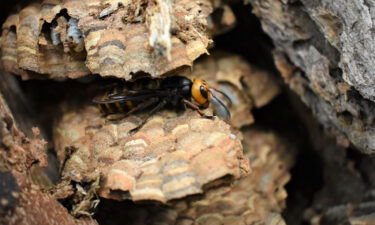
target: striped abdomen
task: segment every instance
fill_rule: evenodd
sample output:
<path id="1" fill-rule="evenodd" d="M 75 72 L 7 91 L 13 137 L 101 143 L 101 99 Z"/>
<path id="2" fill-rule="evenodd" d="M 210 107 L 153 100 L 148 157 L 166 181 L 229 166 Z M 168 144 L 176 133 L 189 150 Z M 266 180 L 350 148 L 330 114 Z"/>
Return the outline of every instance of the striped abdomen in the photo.
<path id="1" fill-rule="evenodd" d="M 125 113 L 127 112 L 134 107 L 134 106 L 133 102 L 129 101 L 127 101 L 125 102 L 110 103 L 104 104 L 98 104 L 98 107 L 101 113 L 105 115 L 109 114 L 118 113 Z M 125 87 L 121 88 L 115 88 L 111 91 L 108 91 L 98 99 L 103 100 L 108 99 L 108 95 L 111 94 L 117 94 L 122 92 L 120 91 L 126 91 Z"/>
<path id="2" fill-rule="evenodd" d="M 110 94 L 120 94 L 126 96 L 128 91 L 136 91 L 148 89 L 149 90 L 156 89 L 160 87 L 160 80 L 156 79 L 153 80 L 149 79 L 142 79 L 135 82 L 129 83 L 131 82 L 124 83 L 123 87 L 118 87 L 114 88 L 110 91 L 108 91 L 101 96 L 98 97 L 98 100 L 108 100 Z M 98 107 L 101 113 L 105 115 L 117 113 L 125 113 L 134 108 L 134 106 L 138 104 L 147 100 L 149 99 L 143 99 L 145 100 L 134 101 L 118 102 L 114 103 L 98 104 Z"/>

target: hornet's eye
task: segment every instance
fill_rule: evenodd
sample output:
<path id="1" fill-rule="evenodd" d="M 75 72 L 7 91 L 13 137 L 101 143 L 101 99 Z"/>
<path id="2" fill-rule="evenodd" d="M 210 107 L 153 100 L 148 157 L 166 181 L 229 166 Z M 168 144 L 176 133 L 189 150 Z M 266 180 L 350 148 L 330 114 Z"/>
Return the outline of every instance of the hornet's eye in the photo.
<path id="1" fill-rule="evenodd" d="M 208 107 L 210 98 L 210 94 L 208 85 L 205 80 L 199 79 L 194 79 L 191 91 L 191 94 L 193 98 L 196 102 L 202 106 L 207 107 Z"/>
<path id="2" fill-rule="evenodd" d="M 202 85 L 198 88 L 200 88 L 200 92 L 201 96 L 205 99 L 208 99 L 208 91 L 206 86 Z"/>

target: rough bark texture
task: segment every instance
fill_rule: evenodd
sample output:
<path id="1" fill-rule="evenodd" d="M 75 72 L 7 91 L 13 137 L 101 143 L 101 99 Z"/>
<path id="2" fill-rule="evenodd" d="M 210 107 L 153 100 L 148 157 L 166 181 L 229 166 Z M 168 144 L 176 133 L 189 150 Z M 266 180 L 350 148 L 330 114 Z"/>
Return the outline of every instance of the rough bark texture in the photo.
<path id="1" fill-rule="evenodd" d="M 312 109 L 319 121 L 339 136 L 342 144 L 346 145 L 348 141 L 342 141 L 346 138 L 362 152 L 375 153 L 375 144 L 374 140 L 375 130 L 374 122 L 375 94 L 373 74 L 374 68 L 373 20 L 375 13 L 374 1 L 354 1 L 302 0 L 298 1 L 294 0 L 249 0 L 253 7 L 253 12 L 260 18 L 263 28 L 273 40 L 276 49 L 274 53 L 275 62 L 285 80 L 293 90 L 299 94 L 304 102 Z"/>
<path id="2" fill-rule="evenodd" d="M 10 77 L 11 75 L 1 73 L 2 87 L 0 97 L 0 196 L 0 224 L 24 224 L 28 225 L 47 224 L 63 224 L 67 225 L 82 224 L 97 224 L 94 220 L 90 219 L 77 220 L 69 214 L 67 209 L 63 207 L 60 203 L 49 194 L 42 192 L 41 188 L 35 184 L 36 182 L 33 178 L 39 180 L 43 179 L 43 175 L 31 172 L 33 165 L 38 164 L 43 167 L 47 166 L 47 156 L 45 152 L 46 141 L 37 137 L 41 134 L 37 128 L 32 128 L 33 137 L 28 137 L 19 129 L 32 130 L 28 125 L 32 124 L 28 115 L 21 110 L 26 106 L 17 105 L 10 110 L 3 96 L 7 95 L 7 101 L 11 102 L 17 99 L 24 99 L 20 91 L 14 81 L 9 83 L 10 79 L 4 79 L 4 75 Z M 25 122 L 21 127 L 20 122 Z M 14 116 L 13 112 L 18 115 Z M 18 117 L 18 121 L 14 120 Z"/>
<path id="3" fill-rule="evenodd" d="M 304 122 L 305 129 L 309 131 L 309 140 L 313 152 L 305 156 L 305 162 L 300 165 L 301 173 L 301 179 L 293 173 L 293 179 L 304 183 L 305 188 L 289 190 L 288 194 L 292 196 L 287 203 L 288 206 L 286 220 L 288 224 L 300 224 L 304 221 L 314 225 L 346 224 L 353 225 L 373 225 L 375 216 L 374 209 L 374 203 L 375 197 L 374 190 L 375 186 L 374 167 L 375 159 L 374 155 L 370 155 L 362 154 L 355 150 L 337 145 L 337 140 L 333 137 L 324 133 L 322 128 L 318 123 L 313 120 L 311 113 L 298 101 L 293 101 L 294 108 L 298 108 L 298 113 Z M 312 187 L 311 195 L 308 194 Z M 307 149 L 304 149 L 305 154 Z M 307 171 L 312 170 L 312 173 Z"/>

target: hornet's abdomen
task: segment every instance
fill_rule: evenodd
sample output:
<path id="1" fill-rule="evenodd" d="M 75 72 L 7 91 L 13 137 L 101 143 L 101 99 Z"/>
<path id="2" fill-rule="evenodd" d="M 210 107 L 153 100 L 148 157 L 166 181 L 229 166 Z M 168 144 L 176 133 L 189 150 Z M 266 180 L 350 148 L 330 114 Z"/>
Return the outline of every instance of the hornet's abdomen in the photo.
<path id="1" fill-rule="evenodd" d="M 118 102 L 114 103 L 98 104 L 97 105 L 100 111 L 103 115 L 106 115 L 116 113 L 125 113 L 132 109 L 134 106 L 133 102 L 131 101 L 127 101 L 122 103 Z M 122 93 L 123 92 L 127 90 L 129 90 L 125 86 L 120 88 L 118 87 L 117 87 L 110 91 L 105 92 L 103 95 L 98 97 L 97 99 L 99 100 L 103 100 L 107 99 L 109 95 Z"/>
<path id="2" fill-rule="evenodd" d="M 121 85 L 110 90 L 101 95 L 96 98 L 97 101 L 102 101 L 104 102 L 110 98 L 110 96 L 117 96 L 130 95 L 134 92 L 147 89 L 150 90 L 158 89 L 160 86 L 160 81 L 156 79 L 155 80 L 149 79 L 141 79 L 135 82 L 126 82 Z M 101 113 L 104 115 L 119 113 L 127 113 L 137 105 L 147 100 L 148 99 L 142 99 L 140 100 L 130 100 L 122 102 L 106 103 L 101 103 L 97 105 Z"/>

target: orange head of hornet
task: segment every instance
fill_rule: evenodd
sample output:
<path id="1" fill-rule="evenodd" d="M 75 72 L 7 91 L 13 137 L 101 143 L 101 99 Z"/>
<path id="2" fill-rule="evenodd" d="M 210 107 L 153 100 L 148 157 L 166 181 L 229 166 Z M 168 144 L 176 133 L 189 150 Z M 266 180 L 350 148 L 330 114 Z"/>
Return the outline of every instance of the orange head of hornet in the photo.
<path id="1" fill-rule="evenodd" d="M 218 94 L 227 99 L 230 104 L 232 103 L 230 98 L 225 93 L 214 88 L 210 88 L 206 81 L 198 78 L 194 78 L 196 79 L 193 79 L 193 83 L 191 89 L 191 95 L 194 100 L 201 106 L 207 108 L 212 102 L 212 106 L 214 110 L 214 114 L 222 118 L 224 118 L 228 119 L 231 117 L 230 112 L 225 104 L 221 101 L 219 97 L 215 95 Z"/>
<path id="2" fill-rule="evenodd" d="M 191 89 L 191 95 L 196 102 L 200 105 L 204 107 L 208 107 L 210 102 L 211 96 L 211 92 L 210 92 L 208 84 L 204 80 L 197 78 L 196 77 L 193 81 L 193 83 Z"/>

